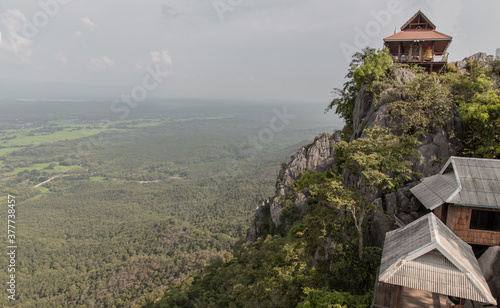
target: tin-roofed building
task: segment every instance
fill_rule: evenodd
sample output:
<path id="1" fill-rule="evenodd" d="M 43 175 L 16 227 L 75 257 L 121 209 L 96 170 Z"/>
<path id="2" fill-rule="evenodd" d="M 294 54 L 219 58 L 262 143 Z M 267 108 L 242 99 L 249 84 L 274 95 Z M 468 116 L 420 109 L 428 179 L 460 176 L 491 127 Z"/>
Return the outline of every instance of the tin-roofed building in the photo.
<path id="1" fill-rule="evenodd" d="M 430 210 L 458 236 L 467 243 L 482 245 L 500 245 L 500 160 L 457 157 L 450 157 L 440 172 L 436 175 L 425 178 L 420 184 L 410 190 L 426 208 Z"/>
<path id="2" fill-rule="evenodd" d="M 401 228 L 387 233 L 384 245 L 375 296 L 372 307 L 445 307 L 448 296 L 460 299 L 462 306 L 466 299 L 475 302 L 496 305 L 496 302 L 492 295 L 470 246 L 459 238 L 434 215 L 431 213 Z"/>
<path id="3" fill-rule="evenodd" d="M 429 72 L 440 72 L 447 63 L 448 54 L 447 49 L 452 40 L 451 36 L 436 31 L 436 27 L 420 10 L 401 27 L 401 31 L 394 34 L 388 37 L 384 38 L 384 42 L 395 62 L 410 64 L 416 64 L 422 66 Z"/>

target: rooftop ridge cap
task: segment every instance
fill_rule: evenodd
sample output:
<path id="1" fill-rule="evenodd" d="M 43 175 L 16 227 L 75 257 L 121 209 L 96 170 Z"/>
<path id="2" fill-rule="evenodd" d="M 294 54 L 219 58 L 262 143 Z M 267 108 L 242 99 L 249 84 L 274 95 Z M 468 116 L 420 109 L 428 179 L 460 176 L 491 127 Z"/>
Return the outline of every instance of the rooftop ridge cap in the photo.
<path id="1" fill-rule="evenodd" d="M 440 245 L 441 243 L 440 238 L 439 240 L 439 235 L 437 231 L 437 225 L 436 220 L 435 222 L 436 217 L 433 213 L 432 215 L 429 215 L 429 226 L 431 238 L 431 242 L 435 242 Z"/>
<path id="2" fill-rule="evenodd" d="M 456 183 L 458 187 L 457 188 L 444 202 L 448 203 L 459 194 L 462 189 L 462 185 L 461 184 L 456 166 L 455 161 L 458 158 L 455 156 L 450 156 L 449 160 L 448 161 L 440 172 L 441 176 L 451 163 Z"/>

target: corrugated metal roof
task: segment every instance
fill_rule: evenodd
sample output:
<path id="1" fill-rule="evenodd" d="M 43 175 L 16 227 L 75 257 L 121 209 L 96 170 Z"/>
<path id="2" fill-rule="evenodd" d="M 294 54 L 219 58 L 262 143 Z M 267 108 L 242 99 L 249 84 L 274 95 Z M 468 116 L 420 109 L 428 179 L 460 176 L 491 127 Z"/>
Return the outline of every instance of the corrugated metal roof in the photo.
<path id="1" fill-rule="evenodd" d="M 431 213 L 400 229 L 386 233 L 386 237 L 380 269 L 379 281 L 385 283 L 407 287 L 455 297 L 463 298 L 490 304 L 496 304 L 472 251 L 471 247 L 460 239 Z"/>
<path id="2" fill-rule="evenodd" d="M 458 205 L 484 207 L 495 208 L 500 208 L 500 160 L 458 157 L 452 156 L 438 174 L 424 179 L 420 184 L 412 188 L 411 191 L 420 201 L 425 207 L 431 210 L 444 203 L 453 203 Z"/>

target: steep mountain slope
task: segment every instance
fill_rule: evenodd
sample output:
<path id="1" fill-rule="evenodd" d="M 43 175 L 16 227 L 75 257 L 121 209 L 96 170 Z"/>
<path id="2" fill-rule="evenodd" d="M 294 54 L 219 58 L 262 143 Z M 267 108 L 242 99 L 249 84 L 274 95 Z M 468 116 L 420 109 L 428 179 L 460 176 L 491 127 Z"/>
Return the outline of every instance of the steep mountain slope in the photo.
<path id="1" fill-rule="evenodd" d="M 465 109 L 471 104 L 480 101 L 483 93 L 491 90 L 493 99 L 497 99 L 500 75 L 500 61 L 479 63 L 475 58 L 451 65 L 447 68 L 450 72 L 442 75 L 426 74 L 416 68 L 393 66 L 392 60 L 369 63 L 369 56 L 373 51 L 367 52 L 349 74 L 344 88 L 337 91 L 341 98 L 336 101 L 337 111 L 347 121 L 344 130 L 321 134 L 310 144 L 301 148 L 280 170 L 275 189 L 275 194 L 259 204 L 245 240 L 237 244 L 233 252 L 218 263 L 210 266 L 200 275 L 182 285 L 168 291 L 154 307 L 332 307 L 367 307 L 371 299 L 371 293 L 386 232 L 400 225 L 408 224 L 428 212 L 410 192 L 410 188 L 416 185 L 421 177 L 436 174 L 451 155 L 477 155 L 474 147 L 482 142 L 473 132 L 471 122 L 464 120 Z M 390 189 L 373 186 L 366 191 L 366 173 L 383 167 L 376 165 L 357 173 L 346 167 L 346 145 L 369 138 L 372 131 L 382 128 L 390 135 L 419 139 L 416 148 L 418 155 L 410 160 L 412 177 Z M 349 206 L 354 191 L 355 198 L 367 200 L 371 205 L 366 215 L 368 220 L 362 227 L 362 237 L 354 226 L 357 222 L 353 208 Z M 369 72 L 362 78 L 356 78 L 356 70 L 361 67 Z M 358 238 L 364 238 L 360 246 L 364 254 L 357 255 Z M 382 51 L 374 57 L 386 57 Z M 342 182 L 342 188 L 331 184 Z M 485 155 L 496 155 L 492 152 L 484 151 Z M 358 156 L 360 160 L 373 158 L 368 157 Z M 495 124 L 498 118 L 489 118 Z M 397 175 L 388 172 L 389 178 Z M 380 68 L 381 63 L 391 63 Z M 493 143 L 500 143 L 497 136 Z"/>
<path id="2" fill-rule="evenodd" d="M 280 171 L 277 183 L 276 194 L 269 203 L 270 213 L 272 224 L 271 228 L 265 224 L 269 221 L 264 213 L 266 206 L 260 207 L 256 214 L 257 218 L 249 231 L 248 240 L 252 241 L 270 229 L 276 229 L 287 230 L 295 222 L 288 217 L 285 204 L 293 204 L 294 209 L 287 209 L 297 214 L 301 219 L 307 211 L 307 199 L 306 192 L 294 190 L 293 185 L 306 170 L 313 170 L 321 173 L 336 168 L 335 163 L 336 153 L 332 146 L 341 141 L 341 134 L 337 131 L 333 135 L 323 134 L 311 144 L 301 148 L 295 157 Z M 447 120 L 444 126 L 434 124 L 428 131 L 424 131 L 419 138 L 420 144 L 417 148 L 420 154 L 419 158 L 413 160 L 412 170 L 427 176 L 437 173 L 450 156 L 457 154 L 464 136 L 464 122 L 455 114 Z M 368 245 L 382 246 L 385 233 L 399 221 L 406 224 L 420 217 L 424 212 L 419 202 L 408 190 L 419 182 L 413 181 L 408 183 L 394 193 L 376 196 L 372 201 L 377 207 L 370 229 L 366 230 Z M 353 140 L 364 136 L 364 131 L 375 127 L 394 128 L 394 122 L 390 114 L 390 100 L 381 100 L 376 106 L 372 96 L 362 89 L 356 98 L 354 110 L 354 132 L 351 138 Z M 415 76 L 410 70 L 400 69 L 396 71 L 395 79 L 400 84 L 414 80 Z"/>

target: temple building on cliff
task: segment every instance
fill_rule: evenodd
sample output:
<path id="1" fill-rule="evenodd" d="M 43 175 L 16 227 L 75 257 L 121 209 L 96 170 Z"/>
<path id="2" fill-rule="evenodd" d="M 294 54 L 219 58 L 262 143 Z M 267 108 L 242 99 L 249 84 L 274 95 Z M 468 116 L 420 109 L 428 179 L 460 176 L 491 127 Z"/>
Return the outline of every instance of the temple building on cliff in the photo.
<path id="1" fill-rule="evenodd" d="M 427 72 L 441 72 L 444 67 L 447 63 L 448 57 L 447 49 L 452 40 L 451 36 L 436 31 L 436 27 L 420 10 L 401 27 L 401 31 L 394 34 L 388 37 L 384 38 L 384 44 L 393 58 L 394 62 L 408 64 L 410 65 L 415 64 L 424 67 Z"/>

